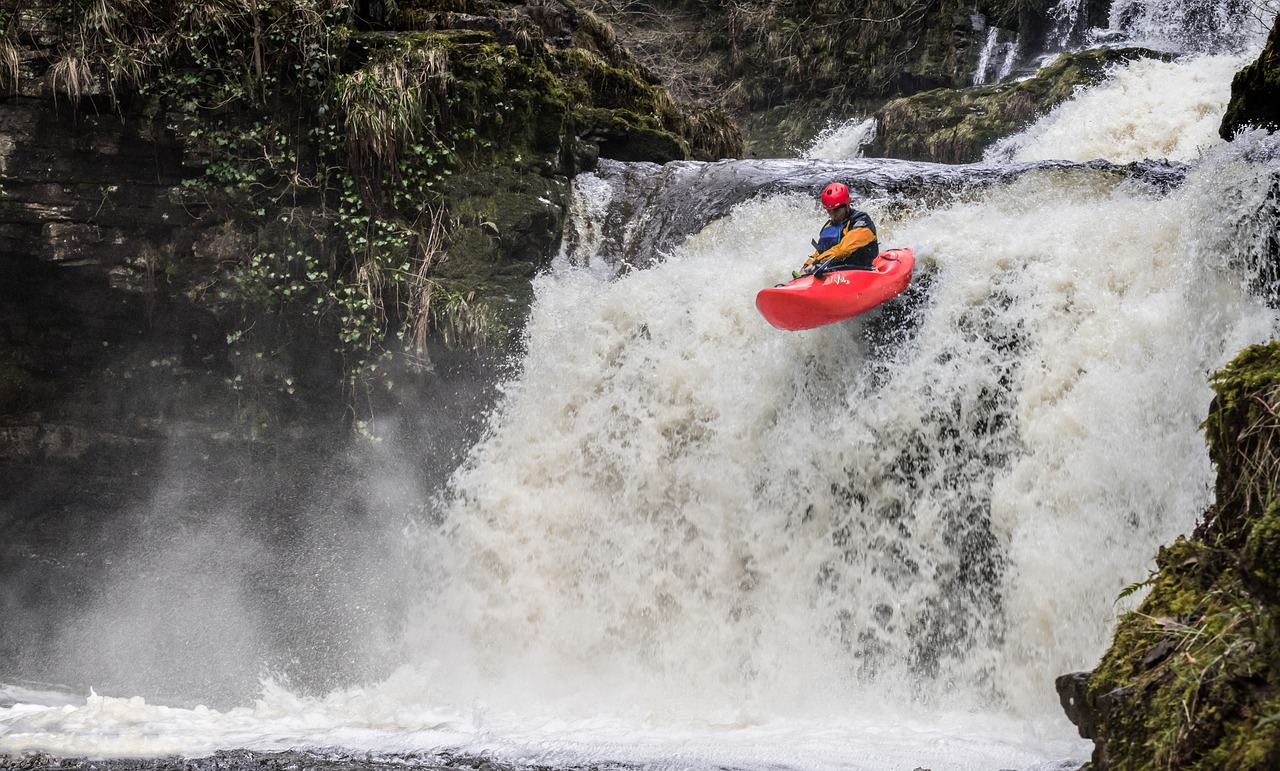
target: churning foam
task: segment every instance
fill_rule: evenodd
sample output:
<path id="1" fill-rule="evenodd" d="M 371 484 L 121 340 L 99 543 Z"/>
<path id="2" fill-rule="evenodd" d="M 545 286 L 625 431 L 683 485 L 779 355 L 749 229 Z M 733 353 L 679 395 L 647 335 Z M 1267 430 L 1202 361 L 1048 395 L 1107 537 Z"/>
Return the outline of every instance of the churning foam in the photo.
<path id="1" fill-rule="evenodd" d="M 818 134 L 800 156 L 806 159 L 847 159 L 861 157 L 862 147 L 874 140 L 876 129 L 876 122 L 874 118 L 857 118 L 837 123 L 831 123 Z"/>
<path id="2" fill-rule="evenodd" d="M 984 155 L 988 162 L 1017 162 L 1052 159 L 1082 162 L 1099 159 L 1122 163 L 1161 158 L 1179 162 L 1193 161 L 1209 148 L 1223 142 L 1217 132 L 1229 98 L 1233 75 L 1252 58 L 1222 55 L 1172 62 L 1144 58 L 1112 69 L 1110 77 L 1100 85 L 1086 89 L 1019 134 L 995 143 Z"/>
<path id="3" fill-rule="evenodd" d="M 1116 591 L 1141 576 L 1157 545 L 1189 527 L 1207 500 L 1210 472 L 1197 428 L 1208 404 L 1207 374 L 1240 346 L 1269 335 L 1271 314 L 1243 290 L 1240 276 L 1198 260 L 1199 224 L 1207 216 L 1195 184 L 1169 197 L 1104 172 L 1039 172 L 951 207 L 900 221 L 881 210 L 882 243 L 915 246 L 930 290 L 900 323 L 859 321 L 792 336 L 771 330 L 752 309 L 753 291 L 786 273 L 802 249 L 793 223 L 816 217 L 809 202 L 782 197 L 743 205 L 655 268 L 609 283 L 568 265 L 541 280 L 524 368 L 483 442 L 459 476 L 445 553 L 456 559 L 453 587 L 481 670 L 499 682 L 511 675 L 562 700 L 608 701 L 676 714 L 827 712 L 871 699 L 1014 705 L 1030 714 L 1054 712 L 1051 677 L 1089 664 L 1104 644 Z"/>

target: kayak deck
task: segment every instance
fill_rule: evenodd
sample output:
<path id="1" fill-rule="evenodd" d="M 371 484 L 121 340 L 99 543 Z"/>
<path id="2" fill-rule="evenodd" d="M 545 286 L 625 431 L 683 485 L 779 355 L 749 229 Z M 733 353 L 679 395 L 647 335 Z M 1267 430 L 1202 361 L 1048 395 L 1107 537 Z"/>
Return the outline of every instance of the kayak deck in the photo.
<path id="1" fill-rule="evenodd" d="M 800 277 L 780 286 L 763 289 L 757 294 L 756 306 L 767 321 L 776 328 L 792 331 L 809 329 L 853 318 L 874 308 L 903 291 L 910 282 L 916 260 L 912 250 L 901 248 L 883 252 L 875 258 L 872 269 L 841 268 Z"/>

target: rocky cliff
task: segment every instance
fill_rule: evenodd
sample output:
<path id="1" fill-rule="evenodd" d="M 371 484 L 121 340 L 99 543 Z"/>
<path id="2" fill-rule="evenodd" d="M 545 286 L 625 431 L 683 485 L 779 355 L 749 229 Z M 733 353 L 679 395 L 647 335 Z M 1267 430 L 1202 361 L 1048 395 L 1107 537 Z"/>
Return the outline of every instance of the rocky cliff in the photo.
<path id="1" fill-rule="evenodd" d="M 66 385 L 104 366 L 124 367 L 118 351 L 147 340 L 151 359 L 169 362 L 198 393 L 198 409 L 266 413 L 351 411 L 351 393 L 386 383 L 378 368 L 399 357 L 403 376 L 431 370 L 430 350 L 502 341 L 519 319 L 530 276 L 553 252 L 568 201 L 568 178 L 600 157 L 655 161 L 734 154 L 741 146 L 732 124 L 714 113 L 684 111 L 616 44 L 607 26 L 569 5 L 402 3 L 391 11 L 376 3 L 288 1 L 83 4 L 41 0 L 0 9 L 0 213 L 5 326 L 0 343 L 0 414 L 11 427 L 3 458 L 41 457 L 50 405 L 66 405 Z M 254 435 L 263 420 L 232 422 Z"/>
<path id="2" fill-rule="evenodd" d="M 1259 127 L 1274 131 L 1280 129 L 1280 15 L 1274 21 L 1263 51 L 1257 60 L 1240 71 L 1232 81 L 1232 96 L 1220 127 L 1220 136 L 1230 141 L 1242 128 Z"/>
<path id="3" fill-rule="evenodd" d="M 1280 342 L 1248 348 L 1212 379 L 1216 395 L 1205 424 L 1210 455 L 1217 469 L 1216 500 L 1194 533 L 1159 551 L 1156 570 L 1138 589 L 1150 589 L 1141 606 L 1121 618 L 1112 644 L 1094 671 L 1060 677 L 1059 688 L 1066 709 L 1084 736 L 1095 741 L 1093 764 L 1096 769 L 1272 769 L 1280 767 L 1280 505 L 1280 421 Z"/>

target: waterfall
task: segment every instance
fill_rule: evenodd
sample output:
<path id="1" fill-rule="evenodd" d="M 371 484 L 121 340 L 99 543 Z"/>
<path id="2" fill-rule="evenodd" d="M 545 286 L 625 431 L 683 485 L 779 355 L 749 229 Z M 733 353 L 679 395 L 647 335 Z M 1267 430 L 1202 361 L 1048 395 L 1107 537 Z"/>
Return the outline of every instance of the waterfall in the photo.
<path id="1" fill-rule="evenodd" d="M 1261 36 L 1265 36 L 1269 21 L 1275 18 L 1275 4 L 1271 2 L 1254 3 L 1249 0 L 1118 0 L 1111 5 L 1108 29 L 1101 34 L 1106 38 L 1123 37 L 1132 43 L 1157 48 L 1208 53 L 1232 53 L 1251 46 Z"/>
<path id="2" fill-rule="evenodd" d="M 1053 675 L 1089 665 L 1105 644 L 1117 592 L 1143 575 L 1157 546 L 1191 527 L 1208 500 L 1211 475 L 1197 427 L 1208 405 L 1207 375 L 1240 347 L 1271 336 L 1274 317 L 1243 280 L 1262 238 L 1226 240 L 1218 221 L 1246 215 L 1205 205 L 1216 200 L 1263 201 L 1278 169 L 1269 161 L 1254 169 L 1233 146 L 1207 159 L 1172 193 L 1103 169 L 1039 169 L 943 206 L 911 211 L 890 200 L 869 202 L 885 245 L 912 245 L 923 262 L 914 290 L 891 308 L 863 321 L 791 336 L 769 328 L 751 307 L 752 292 L 785 274 L 805 246 L 793 223 L 818 217 L 810 198 L 788 193 L 745 201 L 652 266 L 615 278 L 572 253 L 540 280 L 526 359 L 484 441 L 455 480 L 457 497 L 438 553 L 453 562 L 452 599 L 485 652 L 478 665 L 510 691 L 509 675 L 562 703 L 617 701 L 655 713 L 725 714 L 839 710 L 867 702 L 994 705 L 1034 719 L 1054 713 Z"/>
<path id="3" fill-rule="evenodd" d="M 565 250 L 539 278 L 522 351 L 483 435 L 432 510 L 402 535 L 417 564 L 401 587 L 410 607 L 396 672 L 361 687 L 308 696 L 268 678 L 256 703 L 227 710 L 154 704 L 137 695 L 91 693 L 72 702 L 0 686 L 0 749 L 101 757 L 195 755 L 230 748 L 415 754 L 409 765 L 445 755 L 481 756 L 523 767 L 1061 769 L 1089 755 L 1056 701 L 1054 676 L 1094 665 L 1108 641 L 1122 588 L 1146 577 L 1158 546 L 1191 529 L 1211 498 L 1212 473 L 1198 426 L 1209 405 L 1208 376 L 1244 346 L 1273 337 L 1280 321 L 1264 298 L 1274 291 L 1275 234 L 1280 215 L 1280 137 L 1254 131 L 1225 144 L 1209 128 L 1238 58 L 1227 54 L 1130 65 L 970 167 L 840 157 L 657 165 L 607 163 L 577 178 Z M 801 333 L 778 332 L 755 313 L 754 292 L 791 275 L 823 217 L 814 195 L 830 179 L 845 180 L 878 223 L 881 245 L 914 248 L 918 272 L 906 293 L 862 318 Z"/>
<path id="4" fill-rule="evenodd" d="M 1019 37 L 1013 33 L 993 26 L 988 28 L 986 38 L 979 54 L 972 85 L 978 86 L 1001 82 L 1012 70 L 1015 64 L 1019 46 Z"/>
<path id="5" fill-rule="evenodd" d="M 875 118 L 857 118 L 843 122 L 830 124 L 816 136 L 807 149 L 801 153 L 801 157 L 809 159 L 837 159 L 857 157 L 861 155 L 861 148 L 875 139 L 876 123 Z"/>
<path id="6" fill-rule="evenodd" d="M 1144 46 L 1163 51 L 1220 54 L 1259 48 L 1278 10 L 1274 0 L 1118 0 L 1111 3 L 1107 27 L 1088 29 L 1087 0 L 1060 0 L 1048 11 L 1053 23 L 1047 42 L 1047 51 L 1075 50 L 1093 44 L 1120 44 Z"/>
<path id="7" fill-rule="evenodd" d="M 1230 96 L 1231 77 L 1251 58 L 1246 55 L 1198 56 L 1169 63 L 1147 58 L 1113 70 L 1111 78 L 1096 87 L 1082 90 L 1075 98 L 1056 107 L 1050 114 L 1019 134 L 998 141 L 986 150 L 984 159 L 994 164 L 1049 158 L 1081 162 L 1102 157 L 1119 164 L 1155 158 L 1181 162 L 1194 161 L 1203 151 L 1221 142 L 1217 131 Z"/>

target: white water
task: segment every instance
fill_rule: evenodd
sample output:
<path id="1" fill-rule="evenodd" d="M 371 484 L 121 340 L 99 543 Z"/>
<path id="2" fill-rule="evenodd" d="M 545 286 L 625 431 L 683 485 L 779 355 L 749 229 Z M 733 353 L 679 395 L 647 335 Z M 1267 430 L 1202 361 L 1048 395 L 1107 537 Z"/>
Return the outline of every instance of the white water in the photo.
<path id="1" fill-rule="evenodd" d="M 875 138 L 876 122 L 873 118 L 856 118 L 851 120 L 832 124 L 818 134 L 800 156 L 807 159 L 843 159 L 861 156 L 861 148 Z"/>
<path id="2" fill-rule="evenodd" d="M 1055 25 L 1049 34 L 1048 47 L 1053 51 L 1078 48 L 1091 44 L 1125 44 L 1178 53 L 1236 53 L 1243 50 L 1260 49 L 1277 11 L 1275 0 L 1116 0 L 1111 3 L 1106 28 L 1087 28 L 1086 0 L 1060 0 L 1048 12 Z"/>
<path id="3" fill-rule="evenodd" d="M 980 52 L 973 79 L 974 86 L 998 83 L 1012 71 L 1018 54 L 1019 40 L 1018 35 L 993 26 L 987 29 L 987 37 Z"/>
<path id="4" fill-rule="evenodd" d="M 885 245 L 912 245 L 921 260 L 911 309 L 793 335 L 768 328 L 750 305 L 754 292 L 792 269 L 821 216 L 808 198 L 772 196 L 742 204 L 654 267 L 616 280 L 567 257 L 539 281 L 526 358 L 483 442 L 457 477 L 444 528 L 412 535 L 432 572 L 406 643 L 406 665 L 382 683 L 308 699 L 269 682 L 258 704 L 233 710 L 181 709 L 94 695 L 82 704 L 21 704 L 0 710 L 0 751 L 102 756 L 199 755 L 221 748 L 335 747 L 386 752 L 451 750 L 528 763 L 640 762 L 659 767 L 1046 769 L 1089 754 L 1057 706 L 1052 677 L 1092 665 L 1105 645 L 1120 588 L 1145 576 L 1156 547 L 1190 528 L 1208 500 L 1211 474 L 1197 427 L 1209 403 L 1206 376 L 1243 346 L 1274 334 L 1275 315 L 1243 288 L 1253 252 L 1276 220 L 1265 199 L 1277 166 L 1275 140 L 1252 135 L 1231 144 L 1197 139 L 1188 183 L 1167 195 L 1099 170 L 1044 171 L 931 208 L 868 200 Z M 1176 146 L 1195 119 L 1132 121 L 1148 148 Z M 1196 93 L 1167 81 L 1162 115 L 1195 116 Z M 1049 131 L 1023 143 L 1042 157 L 1064 157 Z M 1146 102 L 1121 89 L 1107 109 L 1138 115 Z M 1116 143 L 1102 136 L 1084 156 L 1106 158 Z"/>
<path id="5" fill-rule="evenodd" d="M 1257 55 L 1205 56 L 1168 63 L 1146 58 L 1115 69 L 1109 79 L 1095 87 L 1082 90 L 1075 98 L 1058 106 L 1047 116 L 1019 134 L 997 142 L 984 153 L 987 162 L 1017 162 L 1052 158 L 1080 162 L 1101 158 L 1120 164 L 1151 158 L 1184 162 L 1193 161 L 1205 150 L 1221 142 L 1218 129 L 1230 97 L 1231 81 L 1235 73 Z"/>

